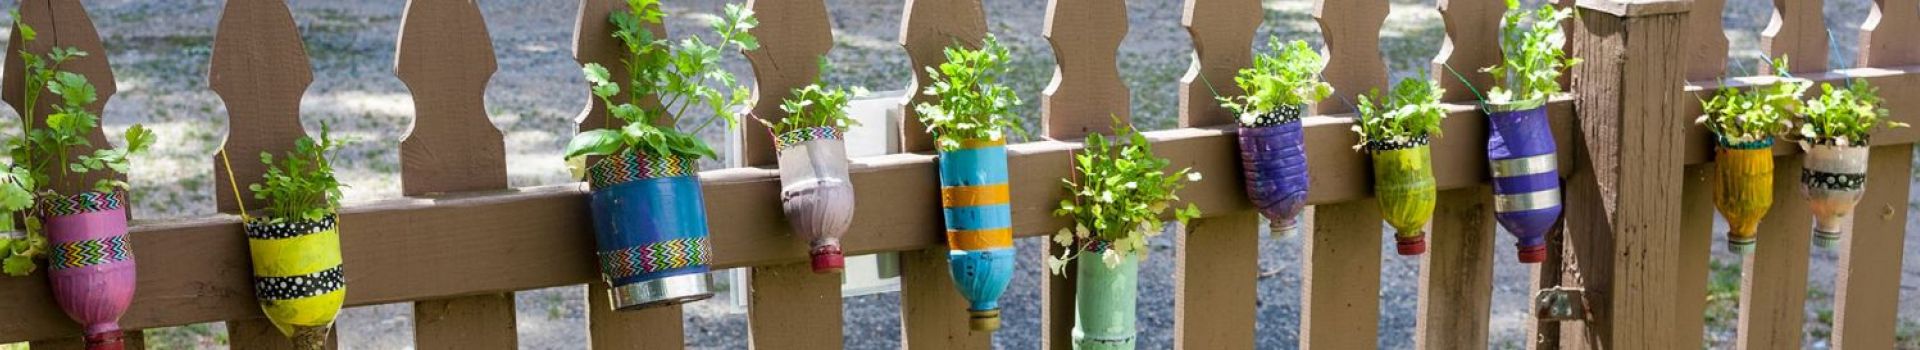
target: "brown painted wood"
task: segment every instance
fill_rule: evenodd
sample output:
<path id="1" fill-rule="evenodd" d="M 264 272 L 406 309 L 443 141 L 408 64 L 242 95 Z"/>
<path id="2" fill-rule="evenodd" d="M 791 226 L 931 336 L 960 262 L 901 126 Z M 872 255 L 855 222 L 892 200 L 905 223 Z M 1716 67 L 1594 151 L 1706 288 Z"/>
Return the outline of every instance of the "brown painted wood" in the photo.
<path id="1" fill-rule="evenodd" d="M 945 246 L 933 248 L 903 251 L 900 255 L 900 295 L 903 341 L 906 347 L 913 349 L 985 349 L 991 347 L 993 333 L 972 331 L 969 327 L 966 300 L 958 292 L 953 282 L 947 261 L 949 251 Z"/>
<path id="2" fill-rule="evenodd" d="M 751 271 L 748 313 L 752 349 L 843 349 L 842 329 L 843 319 L 840 285 L 841 276 L 837 274 L 815 274 L 809 262 L 754 267 Z"/>
<path id="3" fill-rule="evenodd" d="M 508 292 L 414 302 L 415 344 L 419 349 L 518 349 L 513 293 Z"/>
<path id="4" fill-rule="evenodd" d="M 1762 222 L 1754 252 L 1743 257 L 1741 294 L 1737 344 L 1742 349 L 1754 350 L 1773 349 L 1800 349 L 1804 335 L 1805 305 L 1808 276 L 1811 216 L 1806 202 L 1799 197 L 1799 171 L 1802 167 L 1801 155 L 1776 157 L 1773 189 L 1776 199 Z"/>
<path id="5" fill-rule="evenodd" d="M 1379 279 L 1381 260 L 1381 215 L 1374 199 L 1315 206 L 1311 231 L 1303 248 L 1301 321 L 1299 335 L 1299 348 L 1303 350 L 1318 349 L 1375 349 L 1377 338 Z"/>
<path id="6" fill-rule="evenodd" d="M 1823 10 L 1824 0 L 1773 0 L 1775 10 L 1768 25 L 1761 33 L 1761 48 L 1772 57 L 1788 56 L 1792 64 L 1788 67 L 1794 72 L 1814 72 L 1827 70 L 1829 37 L 1826 31 Z"/>
<path id="7" fill-rule="evenodd" d="M 1385 90 L 1388 84 L 1385 64 L 1379 50 L 1379 31 L 1389 12 L 1389 3 L 1385 0 L 1316 0 L 1313 16 L 1317 20 L 1326 44 L 1326 51 L 1330 63 L 1323 71 L 1324 79 L 1335 89 L 1332 95 L 1323 103 L 1316 104 L 1315 114 L 1328 114 L 1354 111 L 1352 104 L 1358 103 L 1356 96 L 1367 93 L 1371 88 Z"/>
<path id="8" fill-rule="evenodd" d="M 1632 5 L 1579 3 L 1579 24 L 1572 36 L 1574 55 L 1586 61 L 1575 68 L 1574 89 L 1581 110 L 1580 141 L 1568 144 L 1589 156 L 1575 158 L 1568 180 L 1566 238 L 1572 245 L 1568 266 L 1576 271 L 1571 282 L 1585 288 L 1589 307 L 1585 322 L 1563 324 L 1562 345 L 1580 348 L 1663 348 L 1671 345 L 1674 321 L 1673 307 L 1679 239 L 1683 155 L 1670 151 L 1682 145 L 1689 118 L 1682 118 L 1680 105 L 1692 101 L 1684 99 L 1684 29 L 1688 23 L 1685 1 L 1636 2 Z"/>
<path id="9" fill-rule="evenodd" d="M 1219 217 L 1194 221 L 1175 238 L 1177 247 L 1175 261 L 1175 349 L 1253 349 L 1258 299 L 1260 218 L 1256 211 L 1239 211 Z"/>
<path id="10" fill-rule="evenodd" d="M 1513 257 L 1494 257 L 1495 236 L 1491 187 L 1476 186 L 1441 193 L 1433 221 L 1430 251 L 1422 256 L 1419 315 L 1414 334 L 1416 347 L 1422 349 L 1482 349 L 1487 348 L 1493 280 L 1493 268 L 1496 258 L 1513 264 Z"/>
<path id="11" fill-rule="evenodd" d="M 1437 6 L 1444 23 L 1446 38 L 1428 73 L 1448 91 L 1441 98 L 1446 101 L 1478 101 L 1475 91 L 1482 93 L 1495 86 L 1490 75 L 1478 72 L 1479 68 L 1489 67 L 1499 63 L 1503 56 L 1499 47 L 1500 19 L 1505 9 L 1502 2 L 1479 0 L 1440 0 Z M 1463 84 L 1459 77 L 1463 77 L 1472 85 Z"/>
<path id="12" fill-rule="evenodd" d="M 1920 3 L 1915 0 L 1875 0 L 1873 8 L 1862 27 L 1859 39 L 1860 47 L 1859 66 L 1864 67 L 1920 64 L 1920 44 L 1903 34 L 1920 32 Z"/>
<path id="13" fill-rule="evenodd" d="M 1235 123 L 1233 112 L 1222 107 L 1217 96 L 1237 96 L 1244 93 L 1232 79 L 1239 70 L 1251 66 L 1254 34 L 1261 22 L 1263 10 L 1258 0 L 1201 1 L 1189 0 L 1185 3 L 1181 23 L 1193 41 L 1194 57 L 1192 64 L 1180 80 L 1179 97 L 1180 126 L 1205 126 L 1231 124 Z"/>
<path id="14" fill-rule="evenodd" d="M 1728 40 L 1723 29 L 1724 25 L 1721 14 L 1726 0 L 1694 0 L 1690 12 L 1695 15 L 1689 16 L 1685 46 L 1688 54 L 1685 64 L 1687 68 L 1686 79 L 1694 81 L 1706 81 L 1718 78 L 1724 73 L 1729 46 Z"/>
<path id="15" fill-rule="evenodd" d="M 592 349 L 633 349 L 648 350 L 683 349 L 685 345 L 684 336 L 684 322 L 681 307 L 657 307 L 631 311 L 613 311 L 605 281 L 587 282 L 588 317 L 589 335 Z"/>
<path id="16" fill-rule="evenodd" d="M 1896 320 L 1900 295 L 1906 224 L 1908 220 L 1910 178 L 1905 176 L 1912 170 L 1913 147 L 1905 145 L 1875 147 L 1871 154 L 1866 196 L 1857 207 L 1851 232 L 1846 233 L 1840 245 L 1839 265 L 1836 269 L 1832 341 L 1836 349 L 1875 349 L 1894 348 Z"/>
<path id="17" fill-rule="evenodd" d="M 490 37 L 476 3 L 471 0 L 409 0 L 397 42 L 395 73 L 408 86 L 415 105 L 415 121 L 401 145 L 403 192 L 408 195 L 501 189 L 507 187 L 504 142 L 501 132 L 489 121 L 484 104 L 485 87 L 496 68 Z"/>
<path id="18" fill-rule="evenodd" d="M 118 88 L 108 60 L 109 56 L 83 4 L 78 1 L 48 0 L 27 0 L 21 2 L 18 21 L 29 24 L 37 31 L 38 37 L 31 45 L 22 45 L 17 27 L 11 31 L 4 67 L 4 74 L 0 74 L 0 96 L 19 114 L 23 113 L 24 100 L 25 68 L 18 55 L 22 50 L 43 56 L 54 47 L 71 47 L 87 52 L 88 56 L 70 61 L 60 66 L 59 70 L 82 74 L 96 89 L 97 100 L 85 109 L 97 115 L 103 115 L 104 107 Z M 84 174 L 79 174 L 64 182 L 56 178 L 48 187 L 60 193 L 71 194 L 91 190 L 96 181 L 109 178 L 110 172 L 97 171 Z M 42 93 L 33 121 L 35 126 L 44 126 L 44 120 L 60 99 L 50 93 Z M 111 146 L 101 128 L 97 126 L 88 136 L 93 148 L 73 148 L 71 154 L 90 153 L 96 149 Z M 125 176 L 113 176 L 124 181 Z"/>
<path id="19" fill-rule="evenodd" d="M 264 151 L 279 157 L 294 147 L 294 140 L 306 136 L 300 122 L 300 100 L 312 80 L 312 72 L 298 29 L 284 1 L 233 1 L 226 3 L 215 39 L 208 79 L 209 85 L 227 107 L 228 136 L 222 149 L 229 152 L 233 169 L 226 169 L 218 153 L 210 160 L 214 164 L 216 205 L 223 212 L 236 212 L 242 203 L 251 208 L 264 208 L 264 201 L 254 198 L 247 184 L 260 181 L 267 168 L 258 158 Z M 235 190 L 226 188 L 237 182 L 242 198 L 234 198 Z M 229 172 L 239 181 L 229 181 Z"/>
<path id="20" fill-rule="evenodd" d="M 1717 216 L 1712 200 L 1710 184 L 1714 183 L 1711 163 L 1687 167 L 1682 190 L 1682 221 L 1679 239 L 1680 260 L 1676 267 L 1675 318 L 1674 344 L 1679 347 L 1690 348 L 1701 347 L 1705 332 L 1704 318 L 1678 315 L 1705 315 L 1708 282 L 1710 277 L 1709 265 L 1712 258 L 1713 237 L 1720 234 L 1713 231 L 1714 220 Z"/>
<path id="21" fill-rule="evenodd" d="M 968 47 L 978 47 L 987 33 L 981 0 L 906 0 L 900 37 L 900 43 L 907 52 L 915 78 L 902 102 L 903 119 L 900 124 L 901 150 L 908 152 L 930 151 L 934 149 L 934 140 L 920 121 L 914 106 L 920 103 L 934 101 L 934 97 L 921 94 L 922 90 L 931 82 L 926 70 L 946 61 L 942 49 L 955 44 L 962 44 Z"/>
<path id="22" fill-rule="evenodd" d="M 53 340 L 32 342 L 27 346 L 31 349 L 40 350 L 64 350 L 69 349 L 78 350 L 82 350 L 86 348 L 84 338 L 65 338 Z M 144 332 L 136 330 L 130 330 L 125 334 L 123 346 L 123 350 L 138 350 L 145 349 L 144 338 Z"/>
<path id="23" fill-rule="evenodd" d="M 236 320 L 225 321 L 231 349 L 299 349 L 288 337 L 284 335 L 267 319 L 261 318 L 260 319 Z M 328 340 L 323 349 L 338 349 L 338 334 L 337 330 L 328 333 Z"/>
<path id="24" fill-rule="evenodd" d="M 833 46 L 831 27 L 824 2 L 819 0 L 756 0 L 747 2 L 761 25 L 752 31 L 761 44 L 760 49 L 746 52 L 754 73 L 754 101 L 751 107 L 751 117 L 771 121 L 777 121 L 787 116 L 780 108 L 783 99 L 790 98 L 792 90 L 814 83 L 821 73 L 818 64 Z M 771 130 L 761 123 L 742 119 L 740 126 L 743 164 L 753 166 L 771 164 L 776 162 Z"/>
<path id="25" fill-rule="evenodd" d="M 1130 96 L 1128 88 L 1119 78 L 1116 56 L 1118 47 L 1128 31 L 1126 4 L 1119 0 L 1049 0 L 1043 35 L 1052 46 L 1058 65 L 1052 81 L 1044 91 L 1040 108 L 1044 134 L 1056 138 L 1073 138 L 1096 132 L 1110 132 L 1112 119 L 1130 120 Z"/>

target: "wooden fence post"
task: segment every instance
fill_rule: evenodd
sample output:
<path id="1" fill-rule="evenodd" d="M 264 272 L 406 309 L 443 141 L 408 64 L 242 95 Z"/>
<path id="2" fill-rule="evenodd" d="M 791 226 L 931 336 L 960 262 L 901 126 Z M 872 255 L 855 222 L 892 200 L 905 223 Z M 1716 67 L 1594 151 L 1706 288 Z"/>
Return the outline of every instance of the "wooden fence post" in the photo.
<path id="1" fill-rule="evenodd" d="M 1905 175 L 1911 172 L 1914 146 L 1910 144 L 1875 146 L 1870 157 L 1867 193 L 1857 207 L 1851 232 L 1846 233 L 1840 245 L 1839 275 L 1836 281 L 1832 345 L 1837 349 L 1875 349 L 1892 348 L 1897 321 L 1897 309 L 1889 306 L 1899 302 L 1907 218 L 1911 200 L 1908 196 L 1911 184 Z M 1913 0 L 1876 0 L 1874 8 L 1862 29 L 1860 39 L 1860 67 L 1889 67 L 1920 64 L 1920 41 L 1913 40 L 1910 34 L 1920 31 L 1920 3 Z M 1919 122 L 1908 111 L 1893 114 L 1894 119 L 1909 123 Z M 1903 92 L 1883 88 L 1882 97 L 1894 96 Z M 1904 96 L 1913 96 L 1914 91 L 1907 89 Z"/>
<path id="2" fill-rule="evenodd" d="M 1127 86 L 1119 79 L 1116 58 L 1117 50 L 1128 29 L 1126 4 L 1119 0 L 1049 0 L 1043 34 L 1053 48 L 1058 66 L 1052 81 L 1043 93 L 1041 104 L 1041 122 L 1045 136 L 1057 139 L 1081 138 L 1088 134 L 1110 132 L 1113 118 L 1130 123 L 1130 96 Z M 1042 280 L 1042 349 L 1071 349 L 1075 293 L 1075 283 L 1065 277 L 1046 273 Z M 1050 242 L 1046 244 L 1048 254 L 1058 256 L 1064 249 Z M 1064 271 L 1076 271 L 1074 265 L 1069 265 Z M 1015 193 L 1015 202 L 1019 202 L 1023 195 Z"/>
<path id="3" fill-rule="evenodd" d="M 1376 200 L 1366 200 L 1315 206 L 1313 224 L 1302 251 L 1302 294 L 1299 349 L 1363 349 L 1377 346 L 1380 274 L 1381 215 Z M 1389 11 L 1388 0 L 1318 0 L 1313 14 L 1322 30 L 1331 63 L 1323 72 L 1326 80 L 1335 90 L 1333 96 L 1315 105 L 1315 115 L 1351 112 L 1357 96 L 1371 89 L 1387 87 L 1386 67 L 1378 49 L 1379 31 Z M 1310 135 L 1307 144 L 1342 148 L 1347 143 L 1314 142 Z M 1358 140 L 1349 134 L 1338 139 Z M 1313 165 L 1312 169 L 1330 169 L 1325 166 Z M 1324 176 L 1312 180 L 1323 183 Z"/>
<path id="4" fill-rule="evenodd" d="M 1180 349 L 1253 349 L 1256 322 L 1260 219 L 1257 211 L 1247 210 L 1194 221 L 1189 228 L 1176 234 L 1175 348 Z M 1236 124 L 1233 112 L 1222 107 L 1214 95 L 1235 96 L 1243 93 L 1232 80 L 1237 71 L 1251 65 L 1253 36 L 1262 19 L 1260 3 L 1252 0 L 1211 1 L 1187 0 L 1182 23 L 1194 41 L 1195 56 L 1189 70 L 1181 80 L 1179 90 L 1180 124 L 1186 128 Z M 1215 181 L 1242 182 L 1242 173 L 1205 175 Z"/>
<path id="5" fill-rule="evenodd" d="M 1684 103 L 1692 103 L 1683 93 L 1685 51 L 1682 47 L 1690 2 L 1679 0 L 1666 0 L 1628 3 L 1609 0 L 1579 1 L 1579 15 L 1572 37 L 1573 54 L 1586 62 L 1574 68 L 1573 86 L 1581 119 L 1575 147 L 1577 156 L 1568 180 L 1566 268 L 1573 272 L 1566 282 L 1586 288 L 1587 315 L 1583 322 L 1562 324 L 1562 345 L 1578 348 L 1650 349 L 1671 347 L 1674 322 L 1673 300 L 1681 220 L 1683 155 L 1672 150 L 1681 149 L 1688 118 L 1681 115 Z"/>

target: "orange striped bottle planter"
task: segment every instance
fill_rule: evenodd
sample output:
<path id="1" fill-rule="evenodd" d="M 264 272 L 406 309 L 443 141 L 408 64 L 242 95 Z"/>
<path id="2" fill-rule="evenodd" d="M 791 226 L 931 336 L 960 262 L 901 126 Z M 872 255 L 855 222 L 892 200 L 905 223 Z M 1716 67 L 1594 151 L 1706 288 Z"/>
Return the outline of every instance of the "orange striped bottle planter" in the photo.
<path id="1" fill-rule="evenodd" d="M 981 331 L 993 331 L 1000 327 L 1000 310 L 998 302 L 1010 281 L 1013 272 L 1015 251 L 1012 244 L 1010 203 L 1006 149 L 1003 140 L 962 140 L 959 148 L 939 151 L 938 162 L 947 239 L 950 248 L 949 265 L 956 285 L 969 302 L 970 328 Z"/>

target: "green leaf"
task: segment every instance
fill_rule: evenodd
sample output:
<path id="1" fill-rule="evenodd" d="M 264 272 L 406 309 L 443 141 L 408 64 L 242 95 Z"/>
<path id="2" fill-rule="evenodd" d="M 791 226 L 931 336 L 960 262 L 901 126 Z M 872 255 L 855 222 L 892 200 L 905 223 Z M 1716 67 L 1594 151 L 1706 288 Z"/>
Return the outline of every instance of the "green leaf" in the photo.
<path id="1" fill-rule="evenodd" d="M 623 145 L 623 140 L 620 134 L 611 130 L 600 129 L 582 132 L 573 139 L 566 148 L 564 158 L 570 159 L 588 155 L 612 155 Z"/>
<path id="2" fill-rule="evenodd" d="M 4 266 L 0 270 L 4 270 L 4 273 L 13 276 L 24 276 L 29 274 L 36 270 L 36 266 L 31 257 L 20 255 L 7 256 L 0 264 Z"/>

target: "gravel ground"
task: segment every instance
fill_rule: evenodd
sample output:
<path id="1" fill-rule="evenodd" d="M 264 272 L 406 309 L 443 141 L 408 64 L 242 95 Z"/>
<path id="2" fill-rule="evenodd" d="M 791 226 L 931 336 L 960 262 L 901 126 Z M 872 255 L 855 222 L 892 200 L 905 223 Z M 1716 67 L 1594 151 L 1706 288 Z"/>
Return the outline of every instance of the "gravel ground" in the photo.
<path id="1" fill-rule="evenodd" d="M 221 0 L 85 0 L 104 36 L 121 88 L 105 113 L 112 134 L 132 123 L 145 123 L 162 137 L 156 152 L 139 158 L 135 176 L 137 216 L 144 219 L 194 216 L 213 213 L 210 158 L 224 136 L 225 110 L 204 80 Z M 391 75 L 392 49 L 404 4 L 403 0 L 292 1 L 316 75 L 303 103 L 303 121 L 310 129 L 325 121 L 353 140 L 342 150 L 341 177 L 349 184 L 349 203 L 399 196 L 397 143 L 410 124 L 411 103 L 404 85 Z M 487 110 L 506 137 L 511 181 L 516 187 L 568 182 L 558 155 L 586 98 L 568 43 L 575 7 L 567 2 L 524 0 L 481 0 L 500 67 L 487 91 Z M 1122 77 L 1131 86 L 1136 120 L 1146 130 L 1173 127 L 1177 79 L 1187 68 L 1191 43 L 1178 25 L 1181 0 L 1129 0 L 1130 30 L 1119 52 Z M 900 0 L 827 0 L 836 34 L 827 81 L 881 91 L 905 89 L 910 67 L 897 45 Z M 1022 117 L 1035 126 L 1040 93 L 1052 74 L 1051 50 L 1039 33 L 1046 3 L 1026 0 L 985 0 L 991 30 L 1016 51 L 1013 86 L 1027 102 Z M 1257 335 L 1260 348 L 1291 348 L 1297 343 L 1301 239 L 1262 238 Z M 518 293 L 520 346 L 532 349 L 584 349 L 584 288 L 563 287 Z M 1443 32 L 1431 0 L 1392 0 L 1393 13 L 1382 34 L 1382 49 L 1395 79 L 1416 74 L 1437 51 Z M 1383 264 L 1379 347 L 1410 348 L 1416 313 L 1418 260 L 1396 257 L 1387 242 L 1382 247 Z M 1151 259 L 1144 265 L 1139 306 L 1143 348 L 1171 348 L 1173 251 L 1169 236 L 1154 239 Z M 1504 234 L 1498 240 L 1491 328 L 1496 349 L 1522 346 L 1528 271 L 1511 260 L 1513 240 Z M 395 304 L 350 309 L 341 320 L 341 340 L 347 348 L 387 349 L 412 347 L 410 306 Z M 899 348 L 900 324 L 897 292 L 847 298 L 845 335 L 849 349 Z M 1006 328 L 995 336 L 996 348 L 1031 349 L 1039 347 L 1039 264 L 1023 264 L 1006 298 Z M 718 300 L 689 305 L 686 334 L 692 348 L 745 348 L 745 310 Z M 1771 8 L 1766 0 L 1730 0 L 1724 17 L 1732 47 L 1729 72 L 1744 76 L 1758 71 L 1758 35 Z M 1310 0 L 1267 0 L 1262 34 L 1320 43 Z M 1811 270 L 1808 346 L 1825 348 L 1826 310 L 1830 310 L 1834 254 L 1817 250 Z M 1856 26 L 1867 14 L 1868 0 L 1828 0 L 1827 13 L 1835 42 L 1830 67 L 1851 65 Z M 226 342 L 221 324 L 203 324 L 150 331 L 155 348 L 218 348 Z M 715 0 L 670 1 L 670 29 L 676 36 L 699 32 L 723 3 Z M 1905 333 L 1920 333 L 1912 320 L 1920 311 L 1920 259 L 1906 259 L 1901 308 Z M 1707 336 L 1715 347 L 1731 346 L 1732 328 L 1728 302 L 1716 302 Z M 1716 251 L 1715 288 L 1738 287 L 1738 260 L 1723 251 Z M 1039 262 L 1045 241 L 1028 238 L 1017 243 L 1024 261 Z M 728 68 L 746 79 L 752 77 L 742 58 L 729 57 Z M 0 130 L 13 130 L 18 121 L 9 109 L 0 112 Z M 1907 252 L 1920 251 L 1920 239 L 1908 239 Z"/>

